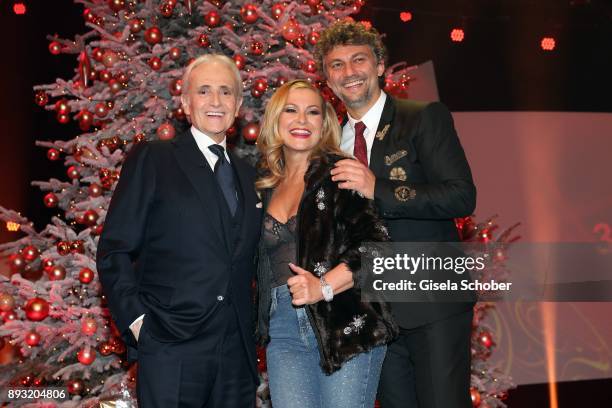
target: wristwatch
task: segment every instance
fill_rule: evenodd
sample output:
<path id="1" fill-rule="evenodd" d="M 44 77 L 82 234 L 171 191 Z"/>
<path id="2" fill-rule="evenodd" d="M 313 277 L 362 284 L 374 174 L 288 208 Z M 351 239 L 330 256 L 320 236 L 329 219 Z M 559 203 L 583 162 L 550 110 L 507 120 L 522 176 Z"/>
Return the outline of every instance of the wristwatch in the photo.
<path id="1" fill-rule="evenodd" d="M 321 289 L 323 296 L 324 300 L 327 302 L 331 302 L 333 300 L 334 294 L 332 286 L 325 280 L 324 276 L 321 276 L 320 279 Z"/>

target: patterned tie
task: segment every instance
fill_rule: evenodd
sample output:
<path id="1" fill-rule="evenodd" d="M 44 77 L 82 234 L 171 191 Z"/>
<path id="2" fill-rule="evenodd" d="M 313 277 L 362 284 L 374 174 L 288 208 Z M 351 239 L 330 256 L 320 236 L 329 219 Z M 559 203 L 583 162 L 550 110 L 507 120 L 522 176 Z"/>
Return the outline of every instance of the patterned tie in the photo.
<path id="1" fill-rule="evenodd" d="M 218 158 L 214 168 L 214 173 L 227 203 L 232 216 L 234 216 L 237 208 L 237 200 L 235 184 L 234 173 L 230 163 L 226 160 L 224 147 L 217 144 L 213 144 L 208 147 Z"/>
<path id="2" fill-rule="evenodd" d="M 354 150 L 353 155 L 362 163 L 367 167 L 368 166 L 367 149 L 366 142 L 364 136 L 364 132 L 366 128 L 365 124 L 362 121 L 355 123 L 355 133 Z"/>

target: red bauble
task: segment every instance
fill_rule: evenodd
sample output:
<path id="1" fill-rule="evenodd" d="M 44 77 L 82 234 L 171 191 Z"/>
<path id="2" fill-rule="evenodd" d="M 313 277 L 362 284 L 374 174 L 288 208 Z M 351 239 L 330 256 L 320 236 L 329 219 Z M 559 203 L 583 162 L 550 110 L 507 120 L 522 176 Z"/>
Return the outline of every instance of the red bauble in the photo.
<path id="1" fill-rule="evenodd" d="M 126 86 L 128 85 L 129 79 L 130 78 L 128 74 L 124 72 L 119 72 L 115 77 L 115 78 L 121 85 Z"/>
<path id="2" fill-rule="evenodd" d="M 70 166 L 67 170 L 67 176 L 71 179 L 78 179 L 80 176 L 80 174 L 77 167 L 75 166 Z"/>
<path id="3" fill-rule="evenodd" d="M 60 155 L 59 151 L 58 150 L 54 148 L 50 148 L 47 152 L 47 158 L 52 161 L 55 161 L 59 159 Z"/>
<path id="4" fill-rule="evenodd" d="M 153 57 L 149 59 L 148 64 L 153 70 L 157 71 L 161 69 L 162 67 L 162 63 L 160 58 L 158 57 Z"/>
<path id="5" fill-rule="evenodd" d="M 62 114 L 58 113 L 56 117 L 58 122 L 62 124 L 66 124 L 70 121 L 70 117 L 66 114 Z"/>
<path id="6" fill-rule="evenodd" d="M 61 53 L 62 47 L 60 43 L 56 41 L 53 41 L 50 43 L 48 48 L 50 53 L 54 55 L 57 55 Z"/>
<path id="7" fill-rule="evenodd" d="M 161 15 L 169 19 L 172 15 L 174 10 L 174 6 L 173 4 L 168 2 L 163 2 L 160 6 L 159 10 Z"/>
<path id="8" fill-rule="evenodd" d="M 179 106 L 171 113 L 170 117 L 179 120 L 184 120 L 186 119 L 186 115 L 183 108 L 180 106 Z"/>
<path id="9" fill-rule="evenodd" d="M 169 85 L 169 91 L 171 95 L 176 96 L 180 95 L 182 91 L 182 80 L 180 79 L 173 79 Z"/>
<path id="10" fill-rule="evenodd" d="M 220 14 L 216 11 L 212 10 L 207 13 L 204 17 L 205 24 L 210 27 L 216 27 L 220 25 L 221 21 Z"/>
<path id="11" fill-rule="evenodd" d="M 210 42 L 208 36 L 205 34 L 200 34 L 197 39 L 197 43 L 200 47 L 205 48 L 210 46 Z"/>
<path id="12" fill-rule="evenodd" d="M 244 69 L 244 68 L 246 64 L 246 59 L 243 55 L 239 54 L 235 54 L 237 55 L 234 55 L 233 59 L 236 65 L 239 70 Z"/>
<path id="13" fill-rule="evenodd" d="M 41 262 L 44 269 L 44 270 L 48 272 L 50 269 L 54 267 L 54 263 L 52 259 L 46 258 L 47 259 L 42 259 L 42 261 Z"/>
<path id="14" fill-rule="evenodd" d="M 49 193 L 44 196 L 44 205 L 48 208 L 55 208 L 58 204 L 58 197 L 53 193 Z"/>
<path id="15" fill-rule="evenodd" d="M 476 408 L 480 406 L 481 402 L 481 397 L 480 393 L 476 388 L 472 387 L 470 389 L 470 393 L 472 404 L 473 407 Z"/>
<path id="16" fill-rule="evenodd" d="M 88 131 L 92 125 L 93 123 L 93 114 L 89 111 L 86 109 L 82 109 L 77 116 L 79 121 L 79 127 L 80 127 L 82 131 Z"/>
<path id="17" fill-rule="evenodd" d="M 99 224 L 91 228 L 90 233 L 91 234 L 95 236 L 99 236 L 102 232 L 103 228 L 103 224 Z"/>
<path id="18" fill-rule="evenodd" d="M 85 21 L 90 23 L 94 23 L 96 19 L 96 17 L 91 10 L 92 9 L 86 8 L 83 12 L 83 17 Z"/>
<path id="19" fill-rule="evenodd" d="M 43 272 L 42 267 L 40 264 L 36 265 L 37 264 L 27 264 L 24 268 L 20 273 L 23 278 L 29 280 L 33 282 L 39 280 L 42 276 Z"/>
<path id="20" fill-rule="evenodd" d="M 121 354 L 124 353 L 126 349 L 125 345 L 122 340 L 116 337 L 112 338 L 110 342 L 112 351 L 117 354 Z"/>
<path id="21" fill-rule="evenodd" d="M 1 316 L 3 322 L 6 323 L 12 321 L 16 321 L 18 318 L 16 313 L 12 310 L 8 311 L 4 311 L 0 312 L 0 318 Z"/>
<path id="22" fill-rule="evenodd" d="M 70 113 L 71 109 L 66 99 L 61 99 L 56 102 L 54 107 L 55 111 L 59 114 L 66 114 Z"/>
<path id="23" fill-rule="evenodd" d="M 252 122 L 248 124 L 242 129 L 242 135 L 246 142 L 251 143 L 255 142 L 258 136 L 259 132 L 259 127 L 258 123 L 254 122 Z"/>
<path id="24" fill-rule="evenodd" d="M 47 270 L 47 273 L 49 280 L 54 281 L 61 280 L 65 279 L 66 275 L 66 271 L 64 267 L 60 265 L 56 265 L 51 268 Z"/>
<path id="25" fill-rule="evenodd" d="M 88 187 L 88 192 L 91 198 L 102 196 L 103 192 L 102 188 L 99 184 L 93 183 Z"/>
<path id="26" fill-rule="evenodd" d="M 19 254 L 13 254 L 9 256 L 8 264 L 12 273 L 20 273 L 25 269 L 26 263 L 23 257 Z"/>
<path id="27" fill-rule="evenodd" d="M 31 262 L 35 260 L 40 255 L 40 251 L 34 246 L 30 245 L 23 248 L 22 253 L 22 254 L 24 258 L 27 262 Z"/>
<path id="28" fill-rule="evenodd" d="M 272 5 L 271 10 L 272 17 L 277 20 L 279 20 L 282 16 L 284 13 L 285 9 L 285 5 L 282 3 L 276 3 Z"/>
<path id="29" fill-rule="evenodd" d="M 94 278 L 95 274 L 94 273 L 91 269 L 85 267 L 80 270 L 79 275 L 79 281 L 84 284 L 88 284 L 92 282 Z"/>
<path id="30" fill-rule="evenodd" d="M 252 86 L 251 89 L 251 93 L 254 97 L 258 98 L 262 96 L 264 94 L 268 87 L 267 81 L 263 78 L 258 78 L 258 79 L 254 81 Z"/>
<path id="31" fill-rule="evenodd" d="M 97 323 L 95 319 L 91 318 L 83 318 L 81 324 L 81 329 L 82 333 L 83 333 L 90 336 L 96 333 L 97 327 Z"/>
<path id="32" fill-rule="evenodd" d="M 313 60 L 309 60 L 305 63 L 304 64 L 302 69 L 306 72 L 311 73 L 315 73 L 317 69 L 316 64 L 317 63 Z"/>
<path id="33" fill-rule="evenodd" d="M 48 103 L 49 99 L 49 98 L 46 92 L 42 90 L 40 90 L 35 93 L 34 99 L 36 104 L 40 106 L 44 106 Z"/>
<path id="34" fill-rule="evenodd" d="M 98 214 L 95 210 L 92 209 L 88 210 L 84 213 L 84 221 L 85 225 L 90 226 L 90 227 L 96 224 L 98 219 Z"/>
<path id="35" fill-rule="evenodd" d="M 163 39 L 163 35 L 161 31 L 158 27 L 154 26 L 146 30 L 144 36 L 145 40 L 148 44 L 153 45 L 160 43 Z"/>
<path id="36" fill-rule="evenodd" d="M 113 78 L 108 83 L 109 88 L 111 92 L 113 95 L 118 93 L 119 92 L 123 89 L 123 86 L 117 79 Z"/>
<path id="37" fill-rule="evenodd" d="M 125 1 L 123 0 L 108 0 L 108 5 L 111 10 L 116 13 L 125 8 Z"/>
<path id="38" fill-rule="evenodd" d="M 77 240 L 70 243 L 70 251 L 73 252 L 83 254 L 85 253 L 85 250 L 83 241 L 79 240 Z"/>
<path id="39" fill-rule="evenodd" d="M 491 348 L 494 344 L 494 342 L 491 334 L 487 331 L 481 331 L 478 336 L 478 341 L 479 339 L 480 344 L 487 348 Z"/>
<path id="40" fill-rule="evenodd" d="M 93 59 L 99 62 L 102 62 L 102 59 L 105 51 L 99 48 L 95 48 L 92 50 L 92 54 L 91 54 Z"/>
<path id="41" fill-rule="evenodd" d="M 70 252 L 71 246 L 70 248 L 70 243 L 66 241 L 61 241 L 57 243 L 56 247 L 58 254 L 64 256 L 69 254 Z"/>
<path id="42" fill-rule="evenodd" d="M 175 47 L 174 47 L 169 50 L 169 57 L 174 61 L 175 61 L 179 59 L 181 55 L 181 51 L 179 48 Z"/>
<path id="43" fill-rule="evenodd" d="M 308 41 L 312 46 L 316 45 L 316 44 L 320 38 L 320 33 L 316 31 L 311 31 L 308 36 Z"/>
<path id="44" fill-rule="evenodd" d="M 95 105 L 94 111 L 96 116 L 100 118 L 104 118 L 108 113 L 109 110 L 107 105 L 103 102 L 100 102 Z"/>
<path id="45" fill-rule="evenodd" d="M 174 138 L 175 134 L 175 129 L 174 127 L 171 123 L 167 122 L 162 124 L 158 127 L 156 134 L 157 133 L 158 138 L 162 140 L 169 140 Z"/>
<path id="46" fill-rule="evenodd" d="M 119 56 L 116 52 L 109 50 L 108 50 L 103 53 L 102 60 L 101 59 L 102 64 L 108 68 L 112 67 L 112 66 L 120 60 Z"/>
<path id="47" fill-rule="evenodd" d="M 107 356 L 111 354 L 112 354 L 112 348 L 111 344 L 107 342 L 102 342 L 104 343 L 101 343 L 98 349 L 101 355 L 103 356 Z"/>
<path id="48" fill-rule="evenodd" d="M 68 380 L 66 384 L 68 392 L 72 395 L 80 395 L 84 390 L 85 386 L 82 380 L 78 379 L 71 379 L 73 380 Z"/>
<path id="49" fill-rule="evenodd" d="M 297 39 L 301 33 L 299 24 L 295 19 L 290 19 L 285 23 L 281 29 L 282 36 L 288 41 L 293 41 Z"/>
<path id="50" fill-rule="evenodd" d="M 129 20 L 128 25 L 131 33 L 135 34 L 141 31 L 144 27 L 144 22 L 143 20 L 138 18 L 134 18 L 134 19 Z"/>
<path id="51" fill-rule="evenodd" d="M 108 70 L 104 69 L 99 72 L 99 79 L 103 82 L 109 82 L 113 77 L 112 73 Z"/>
<path id="52" fill-rule="evenodd" d="M 7 293 L 0 292 L 0 311 L 3 312 L 8 312 L 12 310 L 15 304 L 15 301 L 13 296 Z"/>
<path id="53" fill-rule="evenodd" d="M 24 309 L 27 319 L 34 321 L 41 321 L 48 317 L 50 308 L 48 302 L 44 299 L 37 297 L 29 300 L 24 307 Z"/>
<path id="54" fill-rule="evenodd" d="M 258 41 L 252 41 L 250 44 L 249 49 L 251 54 L 254 55 L 259 56 L 263 54 L 264 52 L 264 44 Z"/>
<path id="55" fill-rule="evenodd" d="M 32 347 L 36 346 L 40 343 L 41 337 L 37 332 L 33 331 L 27 333 L 24 340 L 27 345 Z"/>
<path id="56" fill-rule="evenodd" d="M 241 8 L 240 12 L 241 16 L 245 23 L 249 24 L 253 24 L 257 21 L 259 17 L 257 11 L 258 10 L 256 6 L 252 4 L 246 4 Z"/>

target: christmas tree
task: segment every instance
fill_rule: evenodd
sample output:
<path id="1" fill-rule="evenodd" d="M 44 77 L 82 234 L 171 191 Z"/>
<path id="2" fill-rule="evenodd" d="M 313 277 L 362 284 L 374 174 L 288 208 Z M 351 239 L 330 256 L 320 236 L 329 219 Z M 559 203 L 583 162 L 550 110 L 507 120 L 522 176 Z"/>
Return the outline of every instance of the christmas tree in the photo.
<path id="1" fill-rule="evenodd" d="M 63 160 L 67 170 L 67 181 L 54 179 L 32 183 L 44 191 L 44 204 L 60 212 L 42 231 L 36 231 L 28 220 L 16 212 L 0 207 L 0 217 L 11 230 L 20 231 L 22 238 L 0 246 L 0 253 L 7 257 L 12 276 L 0 281 L 0 347 L 6 342 L 15 349 L 16 361 L 2 369 L 0 380 L 2 386 L 68 386 L 70 401 L 61 402 L 59 406 L 93 406 L 102 400 L 129 401 L 134 384 L 134 368 L 125 362 L 125 346 L 112 322 L 96 275 L 95 260 L 97 241 L 102 230 L 107 208 L 124 158 L 133 145 L 155 139 L 170 139 L 189 126 L 180 104 L 182 70 L 190 60 L 204 53 L 222 53 L 232 58 L 241 71 L 245 97 L 240 117 L 228 132 L 228 142 L 238 154 L 254 162 L 256 151 L 253 145 L 258 133 L 258 124 L 267 100 L 278 86 L 293 78 L 307 78 L 317 85 L 343 116 L 342 106 L 318 75 L 312 53 L 320 32 L 331 22 L 357 13 L 363 5 L 363 0 L 309 0 L 294 2 L 263 0 L 244 1 L 202 0 L 74 0 L 84 7 L 83 15 L 89 31 L 71 40 L 50 37 L 49 51 L 53 54 L 73 54 L 76 58 L 76 72 L 71 79 L 57 79 L 55 83 L 35 87 L 35 103 L 55 114 L 60 123 L 77 122 L 83 133 L 68 141 L 39 141 L 50 160 Z M 497 381 L 495 390 L 485 379 L 498 374 L 478 365 L 474 387 L 487 405 L 493 408 L 507 388 L 507 382 Z M 408 92 L 410 78 L 402 64 L 387 69 L 385 91 L 402 96 Z M 266 405 L 266 386 L 263 380 L 258 404 Z M 260 370 L 265 381 L 265 361 L 261 356 Z M 475 337 L 478 346 L 490 349 Z"/>

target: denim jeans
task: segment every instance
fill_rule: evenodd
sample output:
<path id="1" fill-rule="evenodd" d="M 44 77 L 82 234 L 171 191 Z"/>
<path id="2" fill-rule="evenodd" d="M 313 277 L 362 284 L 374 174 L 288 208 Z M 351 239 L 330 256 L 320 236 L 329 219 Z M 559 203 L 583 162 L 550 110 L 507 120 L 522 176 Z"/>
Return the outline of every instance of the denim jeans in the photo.
<path id="1" fill-rule="evenodd" d="M 327 376 L 319 366 L 320 356 L 317 341 L 304 307 L 294 307 L 291 302 L 291 295 L 287 286 L 283 285 L 272 289 L 270 325 L 270 342 L 266 351 L 270 390 L 273 408 L 373 408 L 382 365 L 385 356 L 386 346 L 379 346 L 366 353 L 362 353 L 346 362 L 341 369 Z"/>

